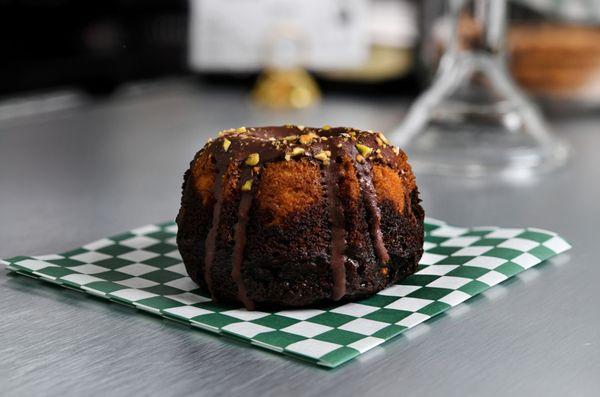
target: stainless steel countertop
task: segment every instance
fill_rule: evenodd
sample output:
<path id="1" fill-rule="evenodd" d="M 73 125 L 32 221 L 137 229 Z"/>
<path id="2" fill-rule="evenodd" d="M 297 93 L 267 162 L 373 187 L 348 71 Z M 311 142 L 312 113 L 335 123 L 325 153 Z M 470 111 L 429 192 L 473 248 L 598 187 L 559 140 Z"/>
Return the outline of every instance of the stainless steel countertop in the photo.
<path id="1" fill-rule="evenodd" d="M 537 180 L 512 183 L 417 176 L 428 215 L 459 225 L 535 226 L 557 231 L 573 244 L 573 250 L 554 261 L 529 270 L 480 296 L 335 370 L 321 369 L 71 291 L 0 271 L 0 396 L 52 395 L 248 395 L 390 396 L 395 395 L 597 395 L 600 390 L 600 288 L 600 267 L 592 254 L 598 247 L 600 212 L 600 116 L 553 122 L 555 129 L 573 145 L 574 155 L 568 167 Z M 217 130 L 242 125 L 298 123 L 308 125 L 349 125 L 361 128 L 389 130 L 401 120 L 406 104 L 394 99 L 366 100 L 337 96 L 325 99 L 321 106 L 301 112 L 273 113 L 253 108 L 240 90 L 212 88 L 177 80 L 128 91 L 111 100 L 43 114 L 0 121 L 0 257 L 60 252 L 132 227 L 173 218 L 178 210 L 182 174 L 193 154 Z"/>

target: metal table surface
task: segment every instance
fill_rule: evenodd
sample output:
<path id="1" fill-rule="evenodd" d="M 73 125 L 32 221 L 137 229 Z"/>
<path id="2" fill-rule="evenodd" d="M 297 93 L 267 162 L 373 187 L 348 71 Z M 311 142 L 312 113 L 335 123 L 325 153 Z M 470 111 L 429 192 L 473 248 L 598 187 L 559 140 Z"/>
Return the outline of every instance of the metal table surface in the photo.
<path id="1" fill-rule="evenodd" d="M 53 395 L 277 395 L 380 396 L 401 395 L 597 395 L 600 390 L 600 312 L 598 308 L 600 267 L 593 257 L 598 238 L 600 214 L 600 115 L 554 122 L 554 128 L 572 144 L 574 155 L 566 168 L 538 179 L 511 183 L 417 176 L 428 215 L 459 225 L 537 226 L 559 232 L 575 246 L 567 255 L 527 271 L 480 296 L 337 369 L 328 371 L 75 292 L 0 271 L 0 396 Z M 179 207 L 181 176 L 193 154 L 215 131 L 233 126 L 294 123 L 309 125 L 347 125 L 371 129 L 390 129 L 400 121 L 406 103 L 393 99 L 366 100 L 341 96 L 327 97 L 319 107 L 299 112 L 275 113 L 253 108 L 240 90 L 210 88 L 174 79 L 151 87 L 127 90 L 113 99 L 27 117 L 7 118 L 0 122 L 0 256 L 55 253 L 143 224 L 173 219 Z"/>

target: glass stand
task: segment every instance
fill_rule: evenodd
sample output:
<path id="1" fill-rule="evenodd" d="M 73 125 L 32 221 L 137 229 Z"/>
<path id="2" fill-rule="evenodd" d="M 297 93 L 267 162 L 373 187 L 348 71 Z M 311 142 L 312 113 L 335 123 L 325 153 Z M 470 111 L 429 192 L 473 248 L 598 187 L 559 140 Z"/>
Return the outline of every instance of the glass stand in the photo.
<path id="1" fill-rule="evenodd" d="M 499 176 L 515 177 L 545 172 L 563 164 L 567 156 L 567 146 L 553 135 L 537 110 L 517 87 L 509 76 L 506 65 L 504 44 L 506 20 L 506 0 L 449 0 L 452 32 L 432 86 L 416 100 L 402 124 L 391 137 L 394 143 L 406 150 L 416 171 L 423 173 L 459 175 L 476 177 Z M 468 20 L 476 27 L 475 34 L 468 38 L 461 34 L 460 23 Z"/>

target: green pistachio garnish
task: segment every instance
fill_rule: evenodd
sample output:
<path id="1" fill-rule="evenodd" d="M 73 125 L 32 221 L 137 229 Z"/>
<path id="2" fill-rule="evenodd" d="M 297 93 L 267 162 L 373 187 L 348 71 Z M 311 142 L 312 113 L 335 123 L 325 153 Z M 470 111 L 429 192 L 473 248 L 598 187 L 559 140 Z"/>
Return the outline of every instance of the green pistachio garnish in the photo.
<path id="1" fill-rule="evenodd" d="M 360 144 L 356 144 L 356 147 L 363 157 L 365 157 L 365 158 L 369 156 L 373 150 L 373 149 L 367 146 Z"/>
<path id="2" fill-rule="evenodd" d="M 258 164 L 260 160 L 260 157 L 258 153 L 251 153 L 247 158 L 245 162 L 245 164 L 250 166 L 254 166 Z"/>
<path id="3" fill-rule="evenodd" d="M 389 142 L 387 138 L 383 133 L 379 132 L 377 133 L 379 137 L 385 144 L 389 144 Z"/>
<path id="4" fill-rule="evenodd" d="M 323 151 L 313 156 L 317 159 L 327 164 L 329 161 L 331 153 L 330 151 Z"/>
<path id="5" fill-rule="evenodd" d="M 223 141 L 223 148 L 225 152 L 227 152 L 231 144 L 231 141 L 225 138 Z"/>
<path id="6" fill-rule="evenodd" d="M 252 187 L 252 183 L 253 183 L 252 179 L 248 179 L 250 180 L 245 181 L 241 188 L 242 191 L 251 191 Z"/>
<path id="7" fill-rule="evenodd" d="M 305 149 L 299 147 L 295 147 L 292 151 L 291 153 L 291 157 L 294 157 L 302 154 L 305 153 Z"/>

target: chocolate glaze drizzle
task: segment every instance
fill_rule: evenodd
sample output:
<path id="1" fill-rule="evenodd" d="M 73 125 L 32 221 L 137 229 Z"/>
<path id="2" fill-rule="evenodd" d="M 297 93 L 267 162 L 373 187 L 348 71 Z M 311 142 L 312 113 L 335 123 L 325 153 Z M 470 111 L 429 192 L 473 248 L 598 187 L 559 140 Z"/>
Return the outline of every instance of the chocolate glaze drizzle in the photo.
<path id="1" fill-rule="evenodd" d="M 392 167 L 402 174 L 407 161 L 405 154 L 384 141 L 379 134 L 346 128 L 307 128 L 295 126 L 245 128 L 225 131 L 216 139 L 208 143 L 203 150 L 213 157 L 217 171 L 214 187 L 214 203 L 212 223 L 205 242 L 205 261 L 204 277 L 210 293 L 214 298 L 211 272 L 215 259 L 217 237 L 222 214 L 224 178 L 233 177 L 228 170 L 231 163 L 238 165 L 240 171 L 236 186 L 241 192 L 238 210 L 238 219 L 234 229 L 234 243 L 231 276 L 238 288 L 238 298 L 249 311 L 256 305 L 247 294 L 243 279 L 244 254 L 246 243 L 246 230 L 253 199 L 254 185 L 251 191 L 241 191 L 242 184 L 251 179 L 255 182 L 264 164 L 273 161 L 295 161 L 305 158 L 323 165 L 326 173 L 327 192 L 330 222 L 332 226 L 331 243 L 331 267 L 333 282 L 332 299 L 339 300 L 346 294 L 346 275 L 345 264 L 346 236 L 344 212 L 339 195 L 339 178 L 340 166 L 335 160 L 341 155 L 351 157 L 360 185 L 363 200 L 368 216 L 371 239 L 375 253 L 381 262 L 386 263 L 390 258 L 385 246 L 381 230 L 381 216 L 373 183 L 371 161 L 378 162 Z M 368 159 L 360 159 L 356 144 L 364 145 L 373 150 Z M 244 163 L 250 154 L 258 154 L 260 161 L 255 167 Z M 325 152 L 330 152 L 324 159 Z"/>
<path id="2" fill-rule="evenodd" d="M 335 140 L 331 139 L 329 146 L 332 152 L 331 156 L 332 160 L 327 168 L 328 196 L 329 214 L 332 227 L 331 238 L 332 251 L 331 252 L 331 264 L 333 283 L 332 300 L 340 300 L 346 293 L 346 281 L 345 258 L 344 254 L 346 247 L 346 237 L 345 222 L 343 210 L 339 196 L 339 164 L 335 160 L 338 154 L 337 147 L 331 143 Z"/>
<path id="3" fill-rule="evenodd" d="M 242 266 L 244 258 L 244 251 L 246 243 L 246 232 L 253 195 L 248 191 L 242 191 L 240 201 L 238 212 L 238 221 L 235 227 L 234 236 L 234 246 L 232 260 L 232 269 L 231 276 L 238 288 L 238 298 L 244 305 L 247 310 L 253 310 L 255 305 L 253 301 L 248 297 L 242 275 Z M 240 178 L 238 185 L 240 189 L 243 184 L 252 175 L 248 170 L 244 170 Z"/>
<path id="4" fill-rule="evenodd" d="M 374 249 L 377 256 L 383 264 L 388 262 L 390 258 L 384 243 L 381 228 L 381 213 L 377 203 L 377 199 L 372 178 L 372 170 L 369 164 L 355 164 L 357 168 L 358 179 L 360 184 L 364 203 L 369 215 L 368 219 L 370 220 L 369 225 L 371 237 Z"/>

